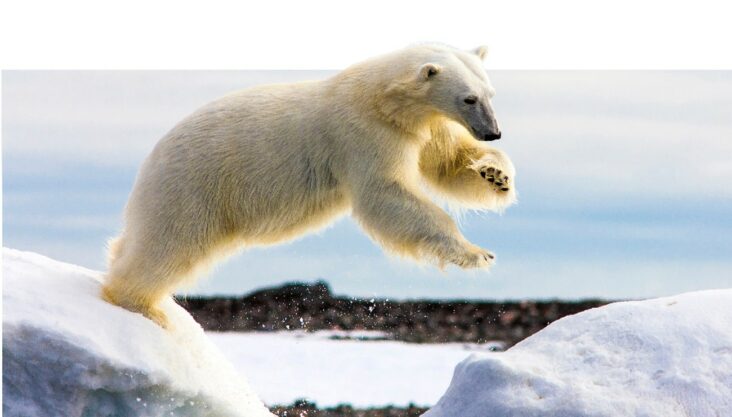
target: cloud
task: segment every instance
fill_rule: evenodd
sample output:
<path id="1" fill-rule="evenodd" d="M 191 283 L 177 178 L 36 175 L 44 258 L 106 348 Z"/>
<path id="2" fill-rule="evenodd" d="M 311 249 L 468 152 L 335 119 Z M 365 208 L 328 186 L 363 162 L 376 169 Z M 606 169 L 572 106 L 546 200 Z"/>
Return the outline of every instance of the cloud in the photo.
<path id="1" fill-rule="evenodd" d="M 645 196 L 697 198 L 701 196 L 730 198 L 732 191 L 728 184 L 732 169 L 728 161 L 732 151 L 732 123 L 728 117 L 732 110 L 732 77 L 720 77 L 716 72 L 661 72 L 555 71 L 500 72 L 493 77 L 499 91 L 496 101 L 505 139 L 499 144 L 507 149 L 514 158 L 519 171 L 519 181 L 528 177 L 531 185 L 565 196 L 592 193 L 599 189 L 605 197 Z M 502 96 L 509 96 L 501 103 Z"/>
<path id="2" fill-rule="evenodd" d="M 613 195 L 723 195 L 729 198 L 732 188 L 727 185 L 732 169 L 728 161 L 732 151 L 732 124 L 728 116 L 732 111 L 732 78 L 715 72 L 609 71 L 498 71 L 491 74 L 499 93 L 495 102 L 505 138 L 497 145 L 506 149 L 516 161 L 520 180 L 533 187 L 567 195 L 600 188 Z M 333 72 L 321 71 L 151 71 L 129 72 L 86 71 L 20 72 L 11 71 L 4 74 L 4 147 L 7 159 L 30 155 L 51 161 L 88 161 L 102 166 L 137 167 L 161 136 L 186 115 L 203 104 L 233 90 L 258 84 L 324 78 Z"/>
<path id="3" fill-rule="evenodd" d="M 493 272 L 465 271 L 450 267 L 445 273 L 430 267 L 422 267 L 406 261 L 385 257 L 379 253 L 343 255 L 336 257 L 311 253 L 301 256 L 278 249 L 265 251 L 255 250 L 241 254 L 217 269 L 211 279 L 203 280 L 192 292 L 198 294 L 242 294 L 260 287 L 288 281 L 313 281 L 326 277 L 336 294 L 397 299 L 414 298 L 472 298 L 479 299 L 568 298 L 586 298 L 625 299 L 666 295 L 708 288 L 721 288 L 730 286 L 729 276 L 732 271 L 732 264 L 728 261 L 706 261 L 691 263 L 681 261 L 635 260 L 627 261 L 616 258 L 602 258 L 576 259 L 540 257 L 501 257 Z"/>
<path id="4" fill-rule="evenodd" d="M 29 154 L 67 160 L 84 160 L 112 166 L 138 165 L 158 140 L 181 119 L 202 105 L 234 90 L 264 83 L 284 82 L 323 77 L 325 73 L 318 71 L 248 71 L 244 72 L 222 71 L 5 71 L 3 75 L 3 100 L 6 104 L 3 115 L 4 151 L 12 156 Z"/>

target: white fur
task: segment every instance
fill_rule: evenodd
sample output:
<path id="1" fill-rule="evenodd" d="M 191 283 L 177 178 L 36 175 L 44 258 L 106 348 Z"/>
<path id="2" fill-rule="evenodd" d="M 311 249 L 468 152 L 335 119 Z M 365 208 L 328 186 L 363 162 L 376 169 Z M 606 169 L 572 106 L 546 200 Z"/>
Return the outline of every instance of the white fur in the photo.
<path id="1" fill-rule="evenodd" d="M 359 63 L 323 81 L 262 86 L 230 94 L 199 109 L 166 134 L 143 164 L 126 207 L 124 232 L 111 243 L 109 270 L 103 296 L 111 302 L 142 313 L 164 326 L 167 320 L 156 305 L 187 280 L 193 279 L 210 260 L 240 247 L 281 243 L 326 225 L 350 211 L 366 232 L 390 252 L 444 265 L 450 263 L 466 268 L 490 266 L 494 255 L 466 241 L 451 218 L 419 189 L 424 182 L 443 198 L 471 209 L 501 210 L 516 200 L 512 181 L 507 192 L 486 181 L 479 173 L 491 167 L 514 181 L 514 166 L 504 153 L 474 139 L 456 119 L 455 97 L 473 88 L 491 98 L 493 91 L 477 54 L 439 45 L 419 45 Z"/>

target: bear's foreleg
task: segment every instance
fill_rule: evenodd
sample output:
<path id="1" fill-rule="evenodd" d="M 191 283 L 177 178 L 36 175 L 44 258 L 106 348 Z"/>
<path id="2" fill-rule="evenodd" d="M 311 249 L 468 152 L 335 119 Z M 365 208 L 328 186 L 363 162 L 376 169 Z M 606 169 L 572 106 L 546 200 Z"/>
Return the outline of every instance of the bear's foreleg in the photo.
<path id="1" fill-rule="evenodd" d="M 472 209 L 485 209 L 499 211 L 516 202 L 515 179 L 515 170 L 511 161 L 505 153 L 476 140 L 466 132 L 457 134 L 451 138 L 437 138 L 424 146 L 420 155 L 420 171 L 430 187 L 440 195 L 453 203 Z"/>
<path id="2" fill-rule="evenodd" d="M 412 257 L 421 260 L 435 260 L 442 268 L 447 262 L 464 268 L 478 268 L 489 267 L 493 263 L 495 256 L 490 252 L 472 244 L 464 238 L 450 216 L 432 202 L 398 182 L 385 179 L 376 179 L 372 178 L 358 189 L 363 192 L 354 197 L 353 214 L 367 233 L 387 249 L 398 254 Z"/>

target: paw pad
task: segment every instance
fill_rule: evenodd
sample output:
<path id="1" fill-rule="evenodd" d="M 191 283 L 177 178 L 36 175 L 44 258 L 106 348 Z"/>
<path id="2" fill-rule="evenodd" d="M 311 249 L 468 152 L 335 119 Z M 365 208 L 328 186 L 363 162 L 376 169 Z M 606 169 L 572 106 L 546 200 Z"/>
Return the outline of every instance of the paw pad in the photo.
<path id="1" fill-rule="evenodd" d="M 510 190 L 509 184 L 510 182 L 510 178 L 502 173 L 502 171 L 493 167 L 488 167 L 480 170 L 481 177 L 485 179 L 490 183 L 494 185 L 494 191 L 500 191 L 505 192 Z"/>

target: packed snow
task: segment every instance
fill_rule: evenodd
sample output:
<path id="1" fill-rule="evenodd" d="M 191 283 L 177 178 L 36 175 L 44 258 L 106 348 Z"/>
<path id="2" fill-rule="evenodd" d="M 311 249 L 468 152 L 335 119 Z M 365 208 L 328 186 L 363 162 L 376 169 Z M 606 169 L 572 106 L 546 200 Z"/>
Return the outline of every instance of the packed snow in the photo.
<path id="1" fill-rule="evenodd" d="M 390 405 L 405 406 L 412 403 L 422 406 L 434 405 L 448 385 L 455 366 L 472 352 L 492 350 L 502 345 L 494 343 L 480 345 L 455 343 L 443 344 L 410 344 L 401 342 L 377 340 L 363 341 L 363 339 L 378 338 L 379 333 L 361 332 L 354 333 L 332 332 L 300 333 L 296 332 L 258 333 L 220 333 L 208 332 L 209 336 L 241 373 L 247 377 L 263 400 L 269 405 L 285 405 L 304 398 L 322 407 L 347 403 L 359 408 Z M 333 340 L 334 338 L 358 337 L 362 340 Z"/>
<path id="2" fill-rule="evenodd" d="M 613 416 L 732 417 L 732 289 L 707 291 L 645 301 L 615 303 L 562 319 L 505 352 L 490 352 L 499 345 L 446 344 L 420 345 L 381 340 L 384 334 L 331 332 L 231 333 L 205 333 L 185 311 L 171 301 L 164 307 L 174 325 L 174 331 L 164 331 L 143 317 L 103 302 L 99 297 L 101 274 L 30 253 L 3 249 L 3 415 L 8 416 L 229 416 L 272 417 L 241 375 L 246 375 L 269 405 L 286 404 L 303 397 L 324 406 L 349 403 L 359 407 L 414 404 L 435 405 L 424 417 L 540 416 L 545 417 L 608 417 Z"/>
<path id="3" fill-rule="evenodd" d="M 7 417 L 50 416 L 225 416 L 272 417 L 269 412 L 238 373 L 209 340 L 188 313 L 171 301 L 164 307 L 176 329 L 167 332 L 141 316 L 103 302 L 100 298 L 100 273 L 55 261 L 36 254 L 3 249 L 3 415 Z"/>
<path id="4" fill-rule="evenodd" d="M 725 417 L 732 416 L 732 289 L 697 292 L 645 301 L 616 303 L 561 319 L 505 352 L 472 355 L 457 366 L 450 386 L 440 401 L 423 417 L 502 417 L 506 416 L 581 417 Z"/>

